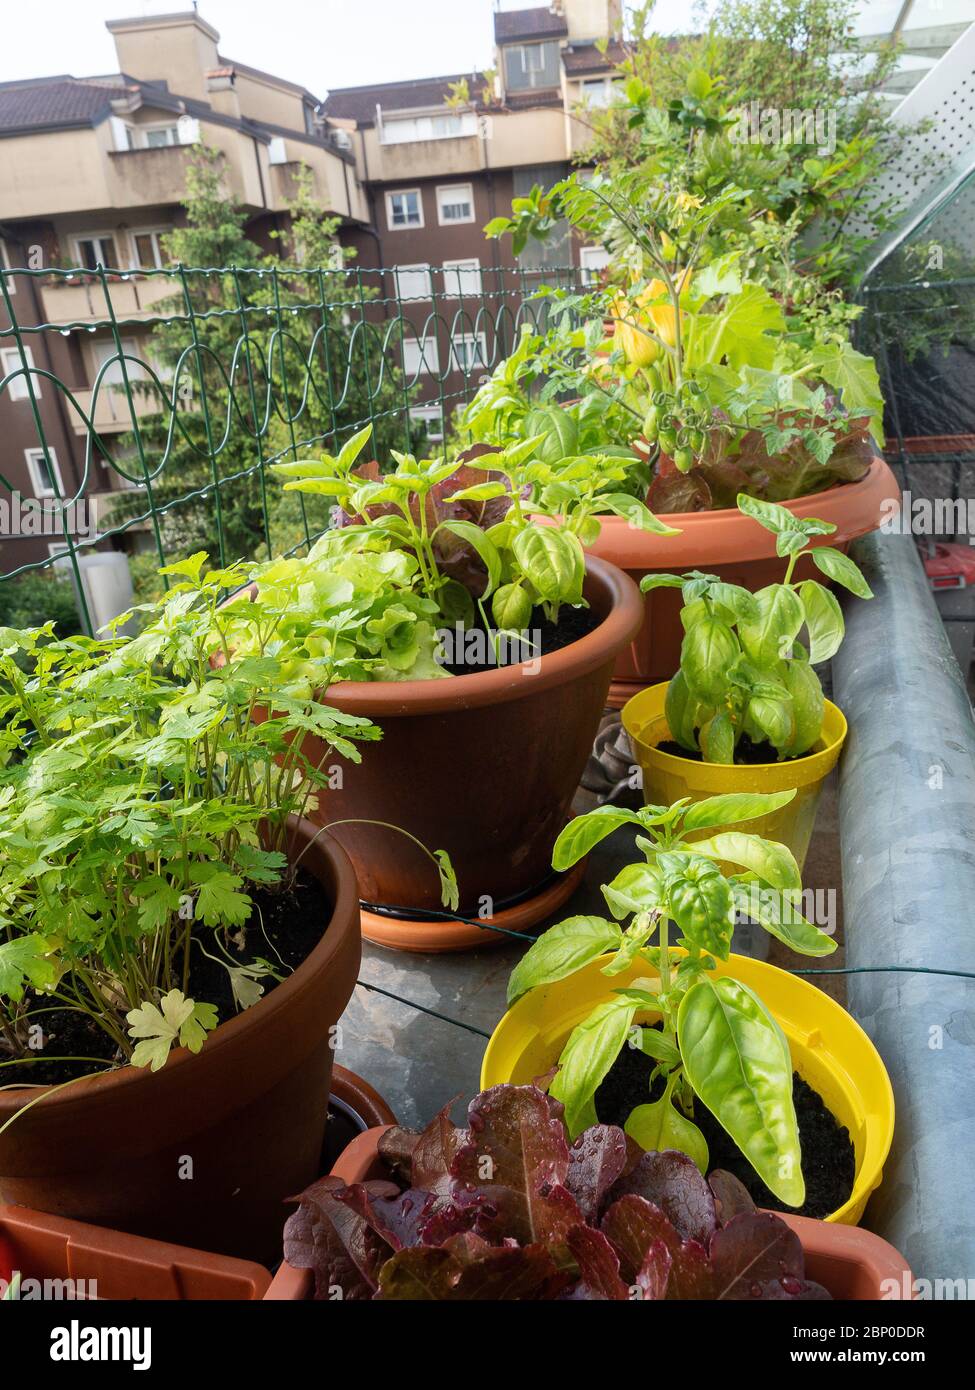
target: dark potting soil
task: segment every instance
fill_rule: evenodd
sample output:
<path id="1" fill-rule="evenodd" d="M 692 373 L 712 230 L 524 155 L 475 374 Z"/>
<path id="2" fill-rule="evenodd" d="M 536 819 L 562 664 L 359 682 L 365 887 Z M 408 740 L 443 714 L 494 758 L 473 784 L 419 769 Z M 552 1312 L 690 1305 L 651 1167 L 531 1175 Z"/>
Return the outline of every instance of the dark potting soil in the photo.
<path id="1" fill-rule="evenodd" d="M 852 1191 L 855 1177 L 855 1154 L 848 1130 L 839 1124 L 819 1095 L 795 1072 L 793 1076 L 793 1097 L 799 1132 L 806 1200 L 800 1209 L 789 1207 L 773 1195 L 721 1125 L 699 1099 L 695 1101 L 694 1120 L 708 1143 L 710 1169 L 724 1169 L 739 1179 L 760 1207 L 822 1219 L 846 1203 Z M 639 1049 L 625 1046 L 595 1094 L 595 1109 L 600 1122 L 623 1127 L 633 1107 L 659 1098 L 663 1091 L 662 1083 L 656 1082 L 652 1093 L 647 1090 L 654 1061 Z"/>
<path id="2" fill-rule="evenodd" d="M 243 950 L 230 941 L 226 942 L 233 964 L 248 964 L 259 956 L 269 961 L 285 979 L 313 951 L 331 917 L 332 904 L 320 883 L 308 872 L 299 868 L 293 885 L 277 893 L 257 884 L 248 889 L 255 908 L 243 931 Z M 117 1048 L 110 1037 L 83 1012 L 61 1009 L 31 1015 L 43 1030 L 44 1050 L 28 1055 L 39 1059 L 0 1068 L 0 1085 L 54 1085 L 100 1070 L 91 1060 L 68 1061 L 56 1060 L 66 1057 L 108 1062 L 117 1060 Z M 215 1004 L 220 1022 L 226 1022 L 237 1013 L 227 970 L 194 946 L 187 994 Z M 202 938 L 211 956 L 220 955 L 212 932 Z M 281 982 L 267 975 L 262 980 L 265 997 Z M 35 998 L 38 1010 L 50 1008 L 43 996 Z M 7 1059 L 0 1039 L 0 1061 Z"/>
<path id="3" fill-rule="evenodd" d="M 598 627 L 601 620 L 590 608 L 576 608 L 564 605 L 560 609 L 558 622 L 554 624 L 544 618 L 542 608 L 534 609 L 528 627 L 530 642 L 520 643 L 513 638 L 501 636 L 499 657 L 495 656 L 483 623 L 470 624 L 465 630 L 474 640 L 455 642 L 454 654 L 460 659 L 444 663 L 443 669 L 456 677 L 537 659 L 566 647 L 588 635 Z"/>
<path id="4" fill-rule="evenodd" d="M 746 733 L 735 747 L 734 765 L 753 765 L 796 760 L 792 757 L 779 760 L 777 749 L 766 740 L 755 743 Z M 700 752 L 688 750 L 674 740 L 665 740 L 655 745 L 660 752 L 697 762 L 703 762 L 703 756 Z"/>

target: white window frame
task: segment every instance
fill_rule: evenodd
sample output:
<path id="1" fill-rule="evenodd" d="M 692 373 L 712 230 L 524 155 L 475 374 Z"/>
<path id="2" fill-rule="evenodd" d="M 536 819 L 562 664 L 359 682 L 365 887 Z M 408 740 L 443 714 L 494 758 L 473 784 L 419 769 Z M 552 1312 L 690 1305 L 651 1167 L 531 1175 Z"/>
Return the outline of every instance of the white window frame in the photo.
<path id="1" fill-rule="evenodd" d="M 397 297 L 402 301 L 430 301 L 433 297 L 431 267 L 429 263 L 395 264 L 393 268 Z"/>
<path id="2" fill-rule="evenodd" d="M 141 149 L 169 148 L 182 145 L 178 117 L 168 121 L 129 125 L 128 129 L 130 133 L 130 148 Z M 172 137 L 166 140 L 160 145 L 150 145 L 149 140 L 149 134 L 161 131 L 171 133 Z"/>
<path id="3" fill-rule="evenodd" d="M 397 189 L 386 190 L 385 195 L 386 215 L 387 225 L 390 231 L 406 231 L 424 228 L 424 217 L 422 191 L 419 187 L 406 187 Z M 401 197 L 410 194 L 416 194 L 419 221 L 398 224 L 394 221 L 392 200 L 396 197 Z"/>
<path id="4" fill-rule="evenodd" d="M 21 366 L 20 355 L 17 347 L 0 348 L 0 376 L 5 377 L 10 371 L 15 371 Z M 22 376 L 11 382 L 7 388 L 8 399 L 12 401 L 29 400 L 30 393 L 26 377 Z M 24 354 L 28 367 L 33 371 L 35 365 L 31 348 L 24 346 Z M 32 378 L 35 398 L 39 400 L 42 396 L 41 378 Z M 6 365 L 9 357 L 13 361 L 11 366 Z"/>
<path id="5" fill-rule="evenodd" d="M 399 115 L 382 116 L 379 129 L 380 143 L 384 145 L 406 144 L 468 137 L 477 134 L 477 114 L 471 111 L 453 112 L 440 108 L 430 112 Z"/>
<path id="6" fill-rule="evenodd" d="M 423 341 L 416 337 L 407 337 L 403 339 L 402 348 L 403 370 L 409 380 L 419 375 L 430 374 L 440 371 L 439 358 L 439 345 L 435 334 L 430 334 Z"/>
<path id="7" fill-rule="evenodd" d="M 482 269 L 479 259 L 475 257 L 469 257 L 452 260 L 444 260 L 442 265 L 443 275 L 443 293 L 445 298 L 454 299 L 479 298 L 483 296 L 483 286 Z M 465 277 L 476 277 L 476 287 L 465 288 Z"/>
<path id="8" fill-rule="evenodd" d="M 46 486 L 42 469 L 45 462 L 44 449 L 36 446 L 24 449 L 24 455 L 34 492 L 35 498 L 58 497 L 64 498 L 65 492 L 62 474 L 55 450 L 52 446 L 48 447 L 49 459 L 57 478 L 57 490 Z"/>
<path id="9" fill-rule="evenodd" d="M 437 186 L 435 191 L 438 223 L 441 226 L 451 226 L 469 224 L 476 220 L 473 183 L 468 182 Z M 462 190 L 466 190 L 468 195 L 466 200 L 469 207 L 469 215 L 456 218 L 449 218 L 444 215 L 444 199 L 443 195 L 456 194 Z"/>
<path id="10" fill-rule="evenodd" d="M 172 231 L 172 227 L 150 226 L 129 228 L 130 252 L 131 269 L 138 271 L 145 269 L 163 269 L 165 265 L 162 253 L 160 238 Z M 136 238 L 146 236 L 152 238 L 152 243 L 155 256 L 155 263 L 153 267 L 142 267 L 139 263 L 139 257 Z"/>
<path id="11" fill-rule="evenodd" d="M 10 260 L 9 253 L 6 241 L 0 237 L 0 262 L 5 270 L 9 271 L 13 269 Z M 11 276 L 5 280 L 9 294 L 16 294 L 17 290 L 17 283 L 16 278 Z"/>
<path id="12" fill-rule="evenodd" d="M 580 268 L 583 273 L 582 278 L 585 284 L 592 284 L 597 281 L 599 272 L 609 264 L 610 258 L 608 251 L 601 245 L 582 246 L 579 251 L 579 258 Z"/>
<path id="13" fill-rule="evenodd" d="M 117 258 L 118 254 L 118 244 L 116 232 L 104 229 L 99 231 L 73 233 L 71 238 L 74 255 L 79 270 L 83 273 L 89 274 L 96 273 L 83 264 L 83 260 L 80 250 L 80 244 L 87 241 L 98 242 L 111 241 Z M 102 260 L 103 265 L 108 269 L 108 263 Z"/>
<path id="14" fill-rule="evenodd" d="M 442 443 L 445 434 L 443 408 L 438 404 L 421 404 L 410 408 L 409 414 L 412 419 L 422 420 L 427 423 L 427 436 L 430 443 Z M 438 428 L 433 430 L 430 426 L 433 421 L 437 422 Z"/>
<path id="15" fill-rule="evenodd" d="M 545 65 L 544 60 L 538 62 L 535 55 L 543 55 L 544 41 L 513 45 L 514 49 L 520 52 L 522 69 L 526 74 L 544 72 Z M 532 62 L 527 61 L 528 55 L 532 55 Z"/>
<path id="16" fill-rule="evenodd" d="M 461 372 L 468 376 L 477 371 L 488 371 L 488 358 L 486 332 L 452 334 L 450 348 L 450 370 Z M 464 344 L 466 348 L 476 344 L 477 351 L 476 356 L 479 360 L 462 363 L 457 353 L 458 344 Z"/>
<path id="17" fill-rule="evenodd" d="M 587 105 L 600 108 L 605 108 L 610 106 L 619 87 L 619 83 L 613 80 L 612 76 L 606 75 L 599 77 L 584 77 L 580 79 L 580 98 Z M 599 94 L 597 99 L 592 99 L 597 90 Z"/>
<path id="18" fill-rule="evenodd" d="M 131 358 L 138 357 L 140 342 L 136 337 L 123 337 L 121 341 L 122 353 L 126 360 L 125 366 L 129 381 L 146 379 L 147 374 L 141 363 L 133 362 Z M 117 351 L 114 339 L 110 338 L 95 339 L 91 346 L 93 369 L 93 379 L 111 357 L 116 356 Z M 122 363 L 117 360 L 101 380 L 100 389 L 109 386 L 123 387 Z M 109 349 L 103 356 L 99 355 L 105 349 Z"/>

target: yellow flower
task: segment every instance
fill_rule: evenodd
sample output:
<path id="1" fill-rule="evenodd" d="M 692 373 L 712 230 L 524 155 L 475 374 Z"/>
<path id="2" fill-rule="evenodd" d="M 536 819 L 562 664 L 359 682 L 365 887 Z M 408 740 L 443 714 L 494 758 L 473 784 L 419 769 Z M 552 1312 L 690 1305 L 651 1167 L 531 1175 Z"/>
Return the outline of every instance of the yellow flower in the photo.
<path id="1" fill-rule="evenodd" d="M 650 326 L 645 315 L 639 315 L 625 298 L 620 297 L 614 302 L 613 315 L 616 320 L 614 328 L 614 342 L 622 351 L 627 362 L 636 366 L 649 366 L 659 357 L 662 349 L 656 341 L 631 323 L 622 320 L 642 321 Z"/>
<path id="2" fill-rule="evenodd" d="M 613 310 L 616 321 L 614 338 L 629 363 L 639 366 L 650 366 L 660 355 L 662 350 L 659 343 L 633 325 L 642 324 L 667 346 L 673 348 L 676 343 L 676 317 L 673 305 L 663 298 L 667 293 L 667 287 L 663 280 L 653 279 L 637 297 L 635 307 L 622 297 L 617 299 Z M 679 278 L 678 287 L 680 298 L 687 294 L 691 281 L 691 271 L 685 270 Z M 622 318 L 632 322 L 623 323 Z"/>

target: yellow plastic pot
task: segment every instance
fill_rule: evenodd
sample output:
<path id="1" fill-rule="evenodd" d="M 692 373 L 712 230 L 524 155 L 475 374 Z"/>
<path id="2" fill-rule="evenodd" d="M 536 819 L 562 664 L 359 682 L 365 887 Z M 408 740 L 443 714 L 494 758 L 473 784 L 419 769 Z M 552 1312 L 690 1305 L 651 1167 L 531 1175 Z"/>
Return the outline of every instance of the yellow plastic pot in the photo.
<path id="1" fill-rule="evenodd" d="M 848 1202 L 828 1217 L 827 1221 L 856 1226 L 870 1195 L 879 1184 L 893 1135 L 894 1099 L 886 1067 L 868 1036 L 842 1007 L 816 987 L 772 965 L 732 954 L 727 962 L 716 962 L 716 975 L 730 975 L 755 990 L 778 1021 L 789 1042 L 794 1068 L 819 1095 L 838 1121 L 848 1129 L 855 1149 L 855 1183 Z M 654 978 L 652 967 L 640 960 L 619 976 L 602 976 L 600 967 L 613 958 L 609 954 L 560 982 L 540 987 L 521 998 L 503 1017 L 490 1038 L 482 1063 L 481 1089 L 503 1083 L 526 1084 L 549 1071 L 558 1059 L 569 1034 L 600 1003 L 611 998 L 614 989 L 629 987 L 636 978 Z M 637 1016 L 639 1021 L 653 1021 L 652 1012 Z"/>
<path id="2" fill-rule="evenodd" d="M 795 788 L 798 794 L 788 805 L 770 815 L 741 825 L 748 831 L 786 844 L 792 851 L 801 869 L 808 849 L 823 781 L 835 765 L 847 734 L 847 723 L 839 707 L 826 700 L 822 736 L 816 748 L 805 756 L 785 762 L 745 765 L 708 763 L 659 751 L 658 744 L 673 738 L 665 716 L 666 681 L 647 688 L 631 698 L 622 709 L 622 719 L 642 771 L 644 800 L 649 804 L 668 805 L 687 796 L 696 801 L 719 794 L 752 792 L 769 793 Z"/>

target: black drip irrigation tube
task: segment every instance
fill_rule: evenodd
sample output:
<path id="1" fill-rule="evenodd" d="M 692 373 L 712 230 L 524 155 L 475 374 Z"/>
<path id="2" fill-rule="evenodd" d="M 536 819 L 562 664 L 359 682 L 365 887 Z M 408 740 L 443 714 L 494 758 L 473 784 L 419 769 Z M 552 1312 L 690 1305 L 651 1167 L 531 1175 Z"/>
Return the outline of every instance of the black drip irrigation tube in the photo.
<path id="1" fill-rule="evenodd" d="M 849 1008 L 879 1049 L 891 1076 L 897 1106 L 893 1143 L 882 1183 L 868 1207 L 867 1224 L 903 1252 L 917 1279 L 975 1280 L 975 1210 L 970 1173 L 975 1156 L 975 728 L 970 701 L 910 536 L 875 533 L 856 542 L 851 552 L 874 590 L 873 601 L 845 601 L 847 637 L 832 663 L 833 690 L 851 726 L 840 766 L 839 804 Z"/>

